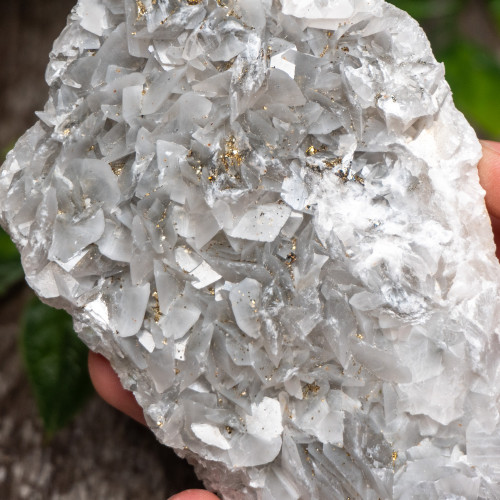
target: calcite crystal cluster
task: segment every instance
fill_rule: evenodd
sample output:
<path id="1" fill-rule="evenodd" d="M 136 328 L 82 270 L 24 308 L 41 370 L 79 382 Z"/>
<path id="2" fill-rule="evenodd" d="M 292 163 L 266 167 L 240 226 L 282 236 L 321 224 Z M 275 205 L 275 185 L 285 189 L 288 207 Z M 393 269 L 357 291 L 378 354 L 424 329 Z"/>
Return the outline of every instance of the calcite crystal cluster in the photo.
<path id="1" fill-rule="evenodd" d="M 53 49 L 47 74 L 51 95 L 38 123 L 21 138 L 0 171 L 0 219 L 21 249 L 28 282 L 44 301 L 70 311 L 82 340 L 109 358 L 127 388 L 133 390 L 158 438 L 194 463 L 205 484 L 227 500 L 436 499 L 490 499 L 500 497 L 500 468 L 499 271 L 476 168 L 481 147 L 461 114 L 454 108 L 442 65 L 436 62 L 422 30 L 408 15 L 381 0 L 79 0 Z"/>

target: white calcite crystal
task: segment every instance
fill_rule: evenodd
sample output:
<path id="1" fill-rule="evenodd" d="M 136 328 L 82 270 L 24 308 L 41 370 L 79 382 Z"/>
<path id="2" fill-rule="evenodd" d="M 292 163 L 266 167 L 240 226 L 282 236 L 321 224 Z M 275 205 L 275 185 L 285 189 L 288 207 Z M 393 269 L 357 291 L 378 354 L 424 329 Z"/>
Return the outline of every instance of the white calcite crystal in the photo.
<path id="1" fill-rule="evenodd" d="M 424 33 L 408 15 L 381 0 L 80 0 L 52 51 L 47 76 L 51 95 L 39 121 L 17 144 L 0 171 L 0 219 L 21 249 L 28 282 L 44 301 L 70 311 L 82 340 L 111 360 L 125 387 L 133 390 L 158 438 L 194 463 L 205 484 L 227 500 L 436 499 L 491 499 L 500 497 L 500 415 L 499 270 L 476 168 L 481 149 L 471 129 L 454 107 L 442 64 L 436 63 Z"/>

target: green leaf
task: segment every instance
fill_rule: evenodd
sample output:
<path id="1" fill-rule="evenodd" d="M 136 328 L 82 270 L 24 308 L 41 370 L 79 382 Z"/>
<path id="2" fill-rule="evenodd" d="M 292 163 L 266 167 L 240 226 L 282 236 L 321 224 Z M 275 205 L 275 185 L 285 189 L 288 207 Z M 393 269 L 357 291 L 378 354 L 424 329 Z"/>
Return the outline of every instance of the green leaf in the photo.
<path id="1" fill-rule="evenodd" d="M 467 41 L 459 41 L 454 44 L 446 51 L 440 54 L 445 64 L 446 70 L 446 77 L 453 91 L 456 105 L 474 125 L 494 139 L 500 139 L 500 101 L 498 97 L 500 86 L 500 67 L 491 51 Z"/>
<path id="2" fill-rule="evenodd" d="M 0 227 L 0 298 L 4 296 L 14 284 L 21 281 L 25 275 L 21 265 L 19 253 L 7 234 Z M 0 150 L 0 164 L 3 162 L 8 152 L 12 146 Z"/>
<path id="3" fill-rule="evenodd" d="M 0 151 L 0 164 L 3 163 L 10 149 L 11 148 L 2 148 Z"/>
<path id="4" fill-rule="evenodd" d="M 7 234 L 4 230 L 0 228 L 0 260 L 8 260 L 19 259 L 19 255 L 18 251 L 16 247 Z"/>
<path id="5" fill-rule="evenodd" d="M 8 261 L 0 260 L 0 297 L 5 296 L 10 289 L 16 284 L 20 282 L 24 277 L 24 273 L 23 269 L 18 260 L 12 262 Z"/>
<path id="6" fill-rule="evenodd" d="M 13 285 L 21 281 L 24 277 L 24 272 L 21 265 L 19 253 L 7 234 L 0 227 L 0 297 L 4 296 Z"/>
<path id="7" fill-rule="evenodd" d="M 58 430 L 65 426 L 75 414 L 84 404 L 93 391 L 87 368 L 87 349 L 74 333 L 71 318 L 66 312 L 48 307 L 35 298 L 27 306 L 23 320 L 21 339 L 21 348 L 24 358 L 28 375 L 47 436 L 51 436 Z"/>

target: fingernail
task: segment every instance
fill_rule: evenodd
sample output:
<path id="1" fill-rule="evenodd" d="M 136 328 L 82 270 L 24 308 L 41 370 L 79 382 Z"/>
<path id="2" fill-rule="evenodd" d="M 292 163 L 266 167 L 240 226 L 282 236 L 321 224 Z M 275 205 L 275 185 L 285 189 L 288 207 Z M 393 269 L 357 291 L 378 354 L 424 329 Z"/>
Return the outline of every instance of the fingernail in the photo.
<path id="1" fill-rule="evenodd" d="M 482 146 L 491 150 L 497 153 L 498 154 L 500 154 L 500 143 L 498 142 L 486 140 L 482 140 L 480 141 L 482 145 Z"/>

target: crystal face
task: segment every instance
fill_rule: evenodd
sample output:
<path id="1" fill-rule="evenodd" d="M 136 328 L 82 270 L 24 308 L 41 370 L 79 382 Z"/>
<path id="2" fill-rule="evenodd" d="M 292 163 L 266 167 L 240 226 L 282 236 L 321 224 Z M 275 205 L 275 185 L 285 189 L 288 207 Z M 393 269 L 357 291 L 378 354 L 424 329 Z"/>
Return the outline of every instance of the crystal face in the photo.
<path id="1" fill-rule="evenodd" d="M 0 171 L 1 220 L 21 249 L 28 282 L 46 302 L 71 311 L 79 334 L 91 348 L 108 356 L 127 388 L 133 390 L 158 438 L 194 463 L 202 480 L 226 500 L 497 498 L 500 494 L 500 466 L 498 300 L 499 268 L 475 167 L 480 157 L 480 145 L 462 115 L 454 108 L 442 65 L 436 62 L 423 32 L 409 16 L 381 0 L 80 0 L 53 49 L 47 75 L 51 95 L 38 123 L 21 138 Z"/>

